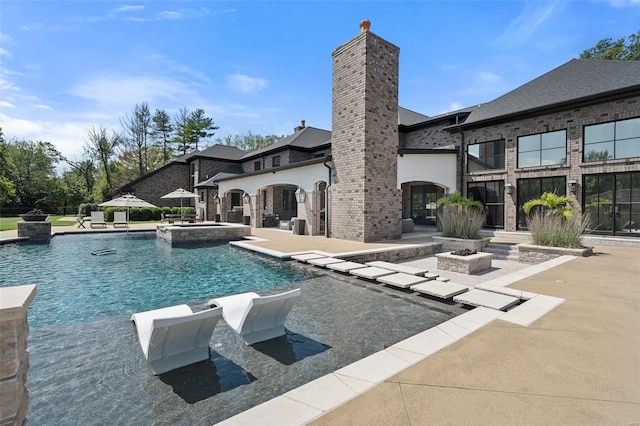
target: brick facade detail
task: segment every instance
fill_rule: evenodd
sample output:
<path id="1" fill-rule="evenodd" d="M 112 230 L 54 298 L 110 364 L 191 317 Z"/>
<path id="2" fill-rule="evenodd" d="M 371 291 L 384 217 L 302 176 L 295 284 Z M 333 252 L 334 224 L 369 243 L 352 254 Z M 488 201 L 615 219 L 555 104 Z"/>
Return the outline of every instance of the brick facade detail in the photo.
<path id="1" fill-rule="evenodd" d="M 401 194 L 397 187 L 398 111 L 398 72 L 399 48 L 368 31 L 364 31 L 333 52 L 332 152 L 334 161 L 335 180 L 331 188 L 330 207 L 330 237 L 366 242 L 399 239 L 401 234 Z"/>

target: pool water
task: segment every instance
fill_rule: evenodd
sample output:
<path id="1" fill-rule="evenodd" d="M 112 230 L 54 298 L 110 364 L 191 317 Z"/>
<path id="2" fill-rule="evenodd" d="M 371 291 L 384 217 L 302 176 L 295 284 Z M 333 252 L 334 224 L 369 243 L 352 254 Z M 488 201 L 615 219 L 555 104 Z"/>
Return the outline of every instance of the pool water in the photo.
<path id="1" fill-rule="evenodd" d="M 32 329 L 47 325 L 72 323 L 115 314 L 127 314 L 231 294 L 289 284 L 311 278 L 312 274 L 285 262 L 269 259 L 228 245 L 175 247 L 156 239 L 154 231 L 145 233 L 76 235 L 55 236 L 48 244 L 0 245 L 0 287 L 29 284 L 37 284 L 37 295 L 29 309 L 29 322 Z M 115 254 L 96 256 L 90 253 L 104 248 L 115 249 Z"/>

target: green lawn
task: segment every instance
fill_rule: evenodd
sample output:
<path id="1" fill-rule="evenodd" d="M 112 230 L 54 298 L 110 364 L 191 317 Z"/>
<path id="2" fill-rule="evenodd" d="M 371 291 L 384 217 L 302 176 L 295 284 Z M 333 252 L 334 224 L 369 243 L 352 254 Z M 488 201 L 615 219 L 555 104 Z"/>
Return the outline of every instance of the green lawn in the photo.
<path id="1" fill-rule="evenodd" d="M 17 229 L 17 222 L 22 221 L 21 217 L 0 217 L 0 231 L 11 230 Z M 52 222 L 52 226 L 72 226 L 78 224 L 74 221 L 64 220 L 59 220 L 65 216 L 50 216 L 46 219 Z"/>

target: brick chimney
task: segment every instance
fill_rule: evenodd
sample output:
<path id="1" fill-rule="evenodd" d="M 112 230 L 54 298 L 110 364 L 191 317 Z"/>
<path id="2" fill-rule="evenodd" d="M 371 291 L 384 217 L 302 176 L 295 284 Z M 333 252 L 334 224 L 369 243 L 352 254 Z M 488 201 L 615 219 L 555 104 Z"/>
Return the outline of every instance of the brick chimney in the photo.
<path id="1" fill-rule="evenodd" d="M 333 51 L 332 150 L 335 178 L 331 188 L 330 202 L 331 218 L 330 237 L 365 242 L 399 239 L 401 235 L 401 192 L 397 186 L 398 114 L 398 82 L 399 48 L 371 32 L 369 21 L 362 21 L 360 34 Z"/>
<path id="2" fill-rule="evenodd" d="M 305 128 L 306 127 L 305 122 L 305 120 L 301 120 L 301 122 L 300 126 L 294 128 L 294 132 L 300 131 L 301 130 Z"/>

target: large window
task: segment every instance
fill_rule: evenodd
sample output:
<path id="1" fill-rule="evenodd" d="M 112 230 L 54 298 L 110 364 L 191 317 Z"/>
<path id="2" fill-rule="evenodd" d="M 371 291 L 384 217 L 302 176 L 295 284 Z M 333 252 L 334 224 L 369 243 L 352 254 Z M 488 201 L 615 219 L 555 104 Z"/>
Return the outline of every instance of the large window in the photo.
<path id="1" fill-rule="evenodd" d="M 524 212 L 522 208 L 525 203 L 530 200 L 539 198 L 544 192 L 552 192 L 558 195 L 565 196 L 566 194 L 566 177 L 562 176 L 556 177 L 537 178 L 527 179 L 519 179 L 517 182 L 517 219 L 518 229 L 527 229 L 526 220 L 527 215 Z"/>
<path id="2" fill-rule="evenodd" d="M 485 210 L 487 214 L 485 225 L 486 228 L 504 228 L 504 181 L 499 181 L 477 182 L 468 183 L 467 190 L 467 197 L 480 202 L 485 206 Z"/>
<path id="3" fill-rule="evenodd" d="M 505 141 L 503 140 L 494 141 L 468 145 L 467 151 L 467 171 L 471 172 L 500 169 L 504 169 L 505 165 Z"/>
<path id="4" fill-rule="evenodd" d="M 557 131 L 520 137 L 518 139 L 518 167 L 521 168 L 562 164 L 566 163 L 566 130 Z"/>
<path id="5" fill-rule="evenodd" d="M 615 235 L 627 235 L 640 236 L 640 172 L 630 172 L 626 173 L 585 175 L 583 179 L 584 203 L 584 211 L 590 214 L 590 231 L 597 233 L 607 233 Z"/>
<path id="6" fill-rule="evenodd" d="M 587 162 L 612 159 L 640 157 L 640 118 L 631 119 L 589 126 L 584 126 L 584 161 Z"/>

